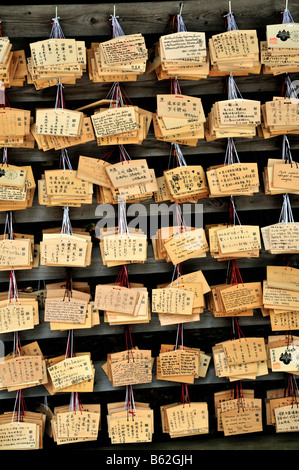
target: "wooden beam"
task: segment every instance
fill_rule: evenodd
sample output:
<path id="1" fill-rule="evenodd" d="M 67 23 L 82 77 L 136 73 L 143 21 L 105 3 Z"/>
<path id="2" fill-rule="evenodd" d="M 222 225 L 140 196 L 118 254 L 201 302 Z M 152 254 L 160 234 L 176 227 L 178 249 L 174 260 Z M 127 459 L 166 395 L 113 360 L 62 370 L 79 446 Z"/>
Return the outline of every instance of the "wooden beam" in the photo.
<path id="1" fill-rule="evenodd" d="M 60 225 L 62 218 L 62 207 L 48 207 L 39 205 L 37 199 L 36 193 L 33 206 L 25 210 L 13 211 L 13 217 L 16 224 L 40 223 L 42 221 L 49 223 L 57 221 Z M 282 195 L 274 195 L 276 196 L 265 195 L 262 190 L 253 196 L 236 196 L 235 201 L 238 212 L 257 211 L 280 210 L 282 203 Z M 197 211 L 202 210 L 202 214 L 227 212 L 230 201 L 228 197 L 218 198 L 209 198 L 199 200 L 197 204 L 180 204 L 185 215 L 193 214 Z M 80 208 L 70 208 L 69 212 L 71 221 L 83 221 L 96 222 L 100 220 L 100 217 L 96 211 L 98 205 L 94 199 L 93 204 L 84 205 Z M 153 199 L 148 199 L 142 204 L 145 209 L 147 217 L 153 215 L 156 208 L 160 206 L 161 214 L 167 215 L 168 211 L 167 208 L 171 206 L 171 202 L 162 203 L 161 205 L 156 204 Z M 291 204 L 293 209 L 299 209 L 299 195 L 290 195 Z M 0 224 L 5 224 L 6 212 L 0 212 Z M 117 205 L 114 205 L 115 215 L 115 219 L 117 222 Z M 133 208 L 134 204 L 127 204 L 128 211 Z M 128 220 L 134 218 L 129 212 L 127 216 Z"/>
<path id="2" fill-rule="evenodd" d="M 44 312 L 42 309 L 40 312 L 40 324 L 33 329 L 29 330 L 25 330 L 21 332 L 22 337 L 22 341 L 49 339 L 66 338 L 67 331 L 51 330 L 48 322 L 43 322 Z M 231 328 L 231 317 L 225 317 L 215 318 L 207 309 L 200 317 L 200 321 L 187 323 L 184 324 L 184 331 L 193 330 L 227 328 Z M 110 335 L 122 335 L 124 330 L 123 325 L 111 325 L 103 322 L 103 318 L 101 315 L 101 324 L 94 327 L 86 329 L 78 329 L 74 330 L 74 337 L 91 337 L 100 339 Z M 145 334 L 149 332 L 153 333 L 166 331 L 177 331 L 177 325 L 161 326 L 157 315 L 153 313 L 150 323 L 130 325 L 131 334 Z M 270 321 L 269 317 L 263 317 L 260 311 L 256 310 L 253 317 L 239 317 L 238 322 L 241 327 L 251 326 L 262 327 L 270 326 Z M 13 333 L 6 333 L 1 335 L 2 341 L 6 342 L 13 341 Z"/>
<path id="3" fill-rule="evenodd" d="M 83 77 L 77 81 L 76 85 L 64 85 L 64 96 L 67 103 L 70 103 L 75 100 L 79 101 L 90 102 L 98 100 L 101 97 L 105 97 L 111 87 L 111 83 L 94 83 L 89 80 L 87 73 L 84 73 Z M 131 99 L 142 98 L 156 98 L 157 93 L 169 93 L 169 80 L 158 81 L 154 72 L 149 74 L 139 75 L 137 82 L 127 82 L 123 84 L 124 89 Z M 280 94 L 283 78 L 283 76 L 275 76 L 268 74 L 261 74 L 234 78 L 242 94 L 250 93 L 253 94 L 274 92 L 273 94 Z M 219 95 L 226 95 L 226 77 L 209 77 L 198 81 L 180 80 L 181 87 L 184 94 L 192 96 Z M 20 87 L 12 87 L 7 90 L 7 95 L 10 102 L 16 104 L 23 103 L 24 107 L 28 103 L 33 103 L 49 101 L 55 103 L 56 87 L 52 87 L 41 90 L 35 90 L 34 86 L 25 84 L 20 91 Z M 298 79 L 299 74 L 291 74 L 292 80 Z"/>
<path id="4" fill-rule="evenodd" d="M 143 34 L 154 34 L 163 35 L 169 18 L 179 13 L 179 2 L 166 1 L 142 2 L 130 2 L 116 5 L 120 23 L 126 34 L 139 32 Z M 111 33 L 109 21 L 110 16 L 113 12 L 113 3 L 87 4 L 81 4 L 58 4 L 58 13 L 62 28 L 66 37 L 81 36 L 90 36 L 95 37 L 105 35 L 109 38 Z M 11 4 L 1 5 L 1 14 L 3 33 L 11 37 L 24 37 L 37 38 L 49 37 L 52 19 L 55 15 L 55 4 L 30 5 L 17 5 L 17 15 L 15 5 Z M 239 0 L 232 3 L 232 9 L 239 29 L 260 29 L 265 30 L 266 24 L 281 23 L 281 11 L 284 4 L 278 0 L 264 0 L 261 4 L 260 0 Z M 217 2 L 206 2 L 195 0 L 188 0 L 184 2 L 183 17 L 186 26 L 189 31 L 217 31 L 222 32 L 224 28 L 224 17 L 228 12 L 228 0 L 217 0 Z M 294 19 L 299 16 L 299 4 L 294 1 L 290 7 Z"/>
<path id="5" fill-rule="evenodd" d="M 243 138 L 234 138 L 238 154 L 260 152 L 276 152 L 276 158 L 281 158 L 281 136 L 268 139 L 264 139 L 257 136 L 251 139 Z M 141 146 L 132 144 L 128 148 L 130 156 L 135 158 L 168 157 L 165 161 L 165 165 L 167 165 L 169 156 L 169 143 L 157 141 L 151 128 L 147 137 L 143 142 Z M 58 165 L 60 152 L 51 150 L 44 152 L 36 148 L 32 149 L 23 149 L 9 148 L 9 161 L 20 162 L 49 162 L 54 161 Z M 219 139 L 211 142 L 201 139 L 198 143 L 196 147 L 181 146 L 184 156 L 193 155 L 197 155 L 202 157 L 208 155 L 210 159 L 210 164 L 213 164 L 212 156 L 218 154 L 223 154 L 224 161 L 227 139 Z M 70 158 L 78 158 L 79 155 L 94 156 L 102 156 L 109 151 L 112 147 L 99 147 L 95 141 L 80 145 L 67 148 L 68 154 Z M 295 136 L 290 135 L 289 139 L 292 150 L 299 150 L 299 136 Z"/>
<path id="6" fill-rule="evenodd" d="M 96 245 L 93 249 L 92 262 L 91 266 L 83 268 L 73 268 L 72 272 L 74 279 L 82 279 L 99 278 L 110 276 L 116 278 L 119 272 L 119 267 L 111 268 L 103 266 L 99 249 Z M 148 258 L 144 264 L 134 264 L 128 265 L 128 271 L 129 275 L 142 275 L 158 273 L 168 273 L 170 276 L 173 271 L 173 265 L 163 260 L 154 260 L 151 243 L 148 248 Z M 59 267 L 39 266 L 39 268 L 35 268 L 28 270 L 22 270 L 16 271 L 18 281 L 30 283 L 31 281 L 42 280 L 64 279 L 65 275 L 65 267 Z M 210 256 L 209 252 L 205 258 L 191 259 L 184 262 L 184 269 L 189 272 L 201 269 L 204 271 L 218 271 L 227 269 L 227 263 L 218 261 Z M 277 256 L 272 255 L 261 249 L 260 258 L 249 259 L 243 258 L 237 261 L 240 269 L 244 269 L 248 268 L 253 269 L 264 268 L 268 265 L 277 265 Z M 0 282 L 7 283 L 9 278 L 9 271 L 0 271 Z M 297 266 L 296 255 L 290 255 L 290 261 L 293 266 Z"/>
<path id="7" fill-rule="evenodd" d="M 102 368 L 104 361 L 94 361 L 95 371 L 95 383 L 93 392 L 113 392 L 116 390 L 125 392 L 125 387 L 114 387 L 112 386 Z M 206 377 L 195 379 L 194 385 L 206 386 L 209 385 L 215 385 L 221 383 L 226 383 L 228 379 L 216 377 L 214 367 L 211 365 L 208 370 Z M 167 381 L 157 380 L 154 371 L 152 382 L 147 384 L 138 384 L 134 385 L 134 389 L 152 389 L 173 387 L 178 386 L 178 383 Z M 26 389 L 24 389 L 24 397 L 40 397 L 49 396 L 49 394 L 43 386 L 39 386 Z M 282 380 L 284 375 L 283 373 L 275 373 L 269 372 L 269 375 L 257 377 L 255 381 L 246 381 L 249 383 L 263 382 L 270 379 L 275 381 Z M 0 391 L 0 400 L 7 399 L 11 399 L 15 398 L 15 392 Z M 59 395 L 63 395 L 67 392 L 59 392 Z"/>

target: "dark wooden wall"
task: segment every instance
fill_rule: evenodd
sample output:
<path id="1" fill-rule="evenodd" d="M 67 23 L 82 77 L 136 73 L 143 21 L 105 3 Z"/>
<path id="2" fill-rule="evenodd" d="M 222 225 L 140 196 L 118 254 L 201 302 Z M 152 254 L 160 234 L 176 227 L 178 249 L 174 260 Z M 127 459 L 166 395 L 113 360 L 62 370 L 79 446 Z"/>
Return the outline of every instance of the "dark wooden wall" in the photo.
<path id="1" fill-rule="evenodd" d="M 186 438 L 170 443 L 170 439 L 161 432 L 159 406 L 180 400 L 180 385 L 153 380 L 152 385 L 134 386 L 136 401 L 148 401 L 155 410 L 155 432 L 152 444 L 145 447 L 152 449 L 162 444 L 179 450 L 189 442 L 190 448 L 220 447 L 219 441 L 226 448 L 236 449 L 241 446 L 259 445 L 261 440 L 252 435 L 241 436 L 239 440 L 227 438 L 221 440 L 221 433 L 217 433 L 213 409 L 213 392 L 231 387 L 228 381 L 216 378 L 212 362 L 206 377 L 189 386 L 191 401 L 208 401 L 210 414 L 210 435 L 193 438 Z M 75 346 L 77 351 L 90 351 L 96 366 L 95 392 L 82 397 L 83 402 L 100 402 L 102 406 L 102 431 L 98 441 L 91 446 L 100 449 L 109 445 L 106 429 L 106 402 L 124 400 L 124 389 L 112 389 L 101 368 L 107 353 L 125 349 L 123 327 L 113 327 L 103 323 L 90 330 L 75 331 Z M 30 4 L 26 5 L 9 4 L 0 6 L 3 34 L 9 36 L 15 49 L 24 48 L 29 55 L 29 41 L 48 38 L 51 26 L 51 19 L 55 14 L 55 5 Z M 180 2 L 169 1 L 143 2 L 118 2 L 115 11 L 126 34 L 137 32 L 144 33 L 148 47 L 167 31 L 169 19 L 180 10 Z M 57 4 L 61 23 L 65 36 L 84 39 L 88 48 L 91 42 L 105 40 L 110 37 L 109 15 L 113 12 L 113 3 L 74 4 L 74 3 Z M 260 39 L 264 39 L 266 24 L 281 22 L 282 2 L 275 0 L 236 0 L 231 3 L 240 30 L 257 28 Z M 228 8 L 228 1 L 220 0 L 211 2 L 188 0 L 184 2 L 183 17 L 188 31 L 206 31 L 207 37 L 224 30 L 224 17 Z M 263 226 L 278 221 L 283 196 L 264 196 L 262 177 L 260 193 L 251 197 L 236 197 L 236 204 L 241 222 Z M 214 318 L 207 310 L 199 322 L 185 325 L 185 344 L 202 349 L 209 354 L 214 343 L 230 338 L 230 318 Z M 44 208 L 35 200 L 32 208 L 14 213 L 14 231 L 34 234 L 37 242 L 41 239 L 41 229 L 61 225 L 62 208 Z M 234 139 L 241 160 L 258 162 L 261 173 L 269 157 L 281 158 L 281 137 L 265 140 L 257 137 L 249 140 Z M 133 103 L 155 112 L 156 94 L 169 92 L 169 81 L 158 82 L 153 73 L 139 78 L 137 82 L 123 84 L 124 88 Z M 243 98 L 253 98 L 264 102 L 280 94 L 283 76 L 262 75 L 235 78 Z M 135 325 L 131 327 L 134 345 L 153 350 L 153 357 L 158 355 L 160 343 L 175 342 L 176 327 L 161 327 L 154 314 L 150 325 Z M 213 102 L 226 98 L 226 80 L 214 77 L 198 81 L 180 80 L 182 93 L 202 98 L 204 108 L 207 115 Z M 170 281 L 173 265 L 154 261 L 150 245 L 146 264 L 128 266 L 130 281 L 142 281 L 150 289 L 160 283 Z M 156 141 L 152 129 L 142 146 L 128 145 L 129 154 L 135 158 L 146 158 L 159 177 L 168 164 L 169 144 Z M 111 85 L 90 83 L 87 74 L 74 86 L 66 85 L 64 91 L 67 107 L 72 109 L 105 97 Z M 48 324 L 43 324 L 41 311 L 41 324 L 34 329 L 20 333 L 22 344 L 37 339 L 45 356 L 64 354 L 66 345 L 66 333 L 50 331 Z M 11 88 L 6 92 L 11 105 L 33 110 L 38 106 L 53 106 L 56 91 L 54 87 L 37 92 L 31 84 L 20 88 Z M 204 168 L 223 162 L 226 143 L 225 139 L 212 142 L 200 141 L 196 147 L 181 147 L 188 164 L 201 164 Z M 42 152 L 36 149 L 9 149 L 10 162 L 32 165 L 37 181 L 45 169 L 58 167 L 59 151 Z M 93 289 L 97 283 L 114 281 L 119 270 L 102 266 L 98 245 L 95 241 L 91 267 L 73 270 L 73 279 L 89 281 Z M 264 281 L 267 264 L 278 265 L 284 263 L 283 256 L 271 256 L 262 249 L 260 259 L 238 261 L 244 281 Z M 209 254 L 206 259 L 185 261 L 183 265 L 184 273 L 202 268 L 209 284 L 224 283 L 227 265 L 212 259 Z M 31 286 L 37 287 L 39 280 L 47 282 L 64 279 L 65 268 L 42 267 L 18 273 L 19 287 Z M 202 199 L 204 224 L 227 221 L 228 198 L 218 199 Z M 253 317 L 239 319 L 245 335 L 266 337 L 271 333 L 270 320 L 257 311 Z M 265 398 L 267 389 L 284 386 L 284 374 L 270 374 L 255 381 L 244 381 L 244 388 L 254 388 L 256 397 Z M 69 210 L 73 226 L 90 226 L 98 221 L 96 210 L 97 205 L 95 200 L 93 205 Z M 93 143 L 70 148 L 69 152 L 74 168 L 80 155 L 101 156 L 108 150 Z M 27 389 L 24 393 L 28 409 L 34 409 L 47 393 L 43 387 Z M 15 397 L 14 393 L 0 392 L 0 411 L 12 409 Z M 263 438 L 278 447 L 285 437 L 274 435 L 274 430 L 264 425 Z M 58 394 L 49 398 L 49 406 L 68 404 L 69 394 Z M 294 159 L 298 162 L 299 136 L 289 136 Z M 294 19 L 299 19 L 299 2 L 290 2 L 289 6 Z M 291 200 L 294 216 L 298 220 L 299 197 L 292 195 Z M 13 334 L 4 334 L 0 339 L 5 342 L 8 352 L 12 346 Z M 7 290 L 8 273 L 0 272 L 1 291 Z M 5 214 L 0 214 L 1 231 L 5 220 Z M 53 448 L 54 444 L 46 439 L 45 448 Z M 292 256 L 292 266 L 298 266 L 298 258 Z M 86 450 L 90 447 L 87 443 L 79 447 Z M 146 203 L 148 213 L 152 200 Z M 298 80 L 299 74 L 290 77 Z M 68 450 L 77 446 L 66 446 Z"/>

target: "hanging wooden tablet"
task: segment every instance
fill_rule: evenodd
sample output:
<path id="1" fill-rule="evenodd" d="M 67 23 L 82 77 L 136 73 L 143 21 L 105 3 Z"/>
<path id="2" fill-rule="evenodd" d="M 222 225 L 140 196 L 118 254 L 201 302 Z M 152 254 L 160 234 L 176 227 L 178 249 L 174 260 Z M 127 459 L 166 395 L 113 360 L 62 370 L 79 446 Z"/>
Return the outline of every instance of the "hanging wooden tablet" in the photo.
<path id="1" fill-rule="evenodd" d="M 133 395 L 132 387 L 127 387 L 129 390 L 128 398 L 125 402 L 109 403 L 107 405 L 108 412 L 107 416 L 108 434 L 112 444 L 148 443 L 152 442 L 152 438 L 154 431 L 154 411 L 150 408 L 150 404 L 146 403 L 135 402 Z"/>
<path id="2" fill-rule="evenodd" d="M 221 138 L 240 137 L 249 138 L 256 137 L 257 127 L 261 122 L 261 103 L 256 100 L 249 100 L 243 98 L 231 72 L 228 78 L 228 99 L 214 103 L 206 121 L 205 132 L 206 141 L 212 141 Z"/>
<path id="3" fill-rule="evenodd" d="M 93 110 L 91 117 L 94 132 L 99 146 L 113 146 L 127 144 L 136 144 L 141 145 L 148 133 L 152 119 L 152 112 L 147 111 L 139 107 L 134 106 L 118 82 L 114 82 L 108 94 L 106 99 L 100 100 L 85 106 L 76 109 L 79 111 L 88 111 Z"/>
<path id="4" fill-rule="evenodd" d="M 211 256 L 221 261 L 228 260 L 233 260 L 237 258 L 244 258 L 259 257 L 261 246 L 261 239 L 259 226 L 242 225 L 235 207 L 234 197 L 230 196 L 229 216 L 229 220 L 228 224 L 213 224 L 206 227 L 207 236 L 209 240 Z M 237 220 L 238 225 L 235 224 Z"/>
<path id="5" fill-rule="evenodd" d="M 262 400 L 257 398 L 245 398 L 241 396 L 240 398 L 221 402 L 220 407 L 220 415 L 223 428 L 224 436 L 227 436 L 243 434 L 259 432 L 263 432 L 262 411 Z"/>
<path id="6" fill-rule="evenodd" d="M 112 31 L 112 39 L 99 43 L 92 43 L 90 49 L 87 49 L 89 79 L 95 83 L 106 82 L 111 82 L 136 81 L 138 76 L 145 72 L 148 53 L 144 38 L 140 33 L 135 34 L 125 35 L 114 12 L 110 19 Z"/>
<path id="7" fill-rule="evenodd" d="M 208 168 L 206 174 L 210 192 L 209 197 L 219 197 L 245 195 L 252 195 L 259 192 L 259 175 L 257 163 L 241 163 L 236 148 L 233 138 L 229 137 L 227 143 L 224 165 L 217 165 Z"/>
<path id="8" fill-rule="evenodd" d="M 294 221 L 290 200 L 288 194 L 284 194 L 282 206 L 279 221 L 278 223 L 267 226 L 261 228 L 262 237 L 265 250 L 273 254 L 277 254 L 281 253 L 286 254 L 296 254 L 299 250 L 299 223 Z"/>
<path id="9" fill-rule="evenodd" d="M 168 434 L 172 438 L 177 438 L 195 435 L 208 434 L 209 432 L 209 422 L 208 405 L 204 402 L 194 402 L 190 401 L 186 403 L 177 403 L 161 406 L 160 409 L 163 428 L 163 432 Z"/>
<path id="10" fill-rule="evenodd" d="M 211 65 L 210 76 L 224 76 L 232 73 L 237 76 L 253 74 L 259 74 L 261 69 L 261 65 L 259 57 L 259 46 L 256 30 L 239 30 L 233 12 L 230 10 L 226 17 L 227 28 L 226 32 L 214 35 L 209 40 L 209 50 Z"/>
<path id="11" fill-rule="evenodd" d="M 287 372 L 293 374 L 297 376 L 299 373 L 298 350 L 299 348 L 299 338 L 291 333 L 286 333 L 283 335 L 268 336 L 269 360 L 269 365 L 273 373 L 274 372 Z"/>
<path id="12" fill-rule="evenodd" d="M 268 375 L 268 370 L 267 363 L 266 359 L 258 361 L 247 363 L 234 364 L 230 365 L 227 363 L 223 346 L 223 343 L 216 345 L 212 348 L 213 356 L 215 367 L 215 372 L 217 377 L 224 377 L 232 381 L 247 379 L 255 380 L 259 376 Z"/>
<path id="13" fill-rule="evenodd" d="M 159 284 L 156 289 L 152 289 L 152 311 L 158 314 L 159 321 L 162 326 L 174 325 L 198 321 L 200 320 L 200 315 L 204 312 L 205 304 L 204 294 L 211 290 L 206 280 L 201 271 L 192 272 L 183 276 L 178 264 L 173 268 L 173 274 L 171 283 Z M 181 304 L 183 305 L 185 311 L 182 311 Z M 167 309 L 171 307 L 171 311 Z"/>
<path id="14" fill-rule="evenodd" d="M 44 414 L 27 410 L 22 390 L 18 390 L 16 394 L 15 406 L 13 411 L 4 412 L 0 417 L 0 450 L 28 450 L 43 449 L 43 440 L 45 429 L 46 418 Z"/>
<path id="15" fill-rule="evenodd" d="M 298 395 L 296 381 L 296 375 L 290 373 L 286 373 L 285 388 L 271 390 L 267 390 L 266 408 L 267 414 L 267 425 L 275 427 L 276 433 L 297 432 L 299 431 L 298 424 Z"/>
<path id="16" fill-rule="evenodd" d="M 1 176 L 0 181 L 0 212 L 7 212 L 24 209 L 32 207 L 36 185 L 33 173 L 31 166 L 20 166 L 10 165 L 8 162 L 8 152 L 6 146 L 3 150 L 2 163 L 0 166 L 0 172 Z"/>
<path id="17" fill-rule="evenodd" d="M 75 355 L 66 358 L 64 355 L 49 359 L 47 361 L 48 382 L 44 385 L 51 395 L 62 392 L 92 392 L 94 385 L 95 370 L 89 353 L 76 353 Z"/>
<path id="18" fill-rule="evenodd" d="M 150 350 L 141 350 L 136 348 L 107 355 L 107 362 L 103 367 L 113 387 L 138 384 L 151 383 L 152 381 L 152 363 L 153 363 Z"/>
<path id="19" fill-rule="evenodd" d="M 177 15 L 173 16 L 173 29 L 171 34 L 163 35 L 159 39 L 150 49 L 146 72 L 150 73 L 154 70 L 158 80 L 173 79 L 175 78 L 180 79 L 199 80 L 208 76 L 209 72 L 209 55 L 206 43 L 205 32 L 189 32 L 185 26 L 181 12 Z"/>
<path id="20" fill-rule="evenodd" d="M 47 383 L 46 361 L 37 342 L 34 342 L 21 347 L 19 343 L 17 352 L 6 355 L 0 365 L 0 380 L 1 390 L 6 390 L 10 392 L 29 388 L 42 385 Z"/>
<path id="21" fill-rule="evenodd" d="M 75 84 L 78 79 L 81 78 L 87 66 L 86 49 L 85 42 L 72 39 L 66 39 L 64 36 L 57 14 L 53 21 L 49 39 L 36 41 L 37 42 L 30 43 L 31 57 L 27 58 L 28 70 L 30 78 L 29 83 L 33 83 L 36 90 L 44 89 L 61 83 L 66 84 Z"/>
<path id="22" fill-rule="evenodd" d="M 241 381 L 237 381 L 230 390 L 226 390 L 214 393 L 215 416 L 217 420 L 217 431 L 224 431 L 221 416 L 222 411 L 221 410 L 221 403 L 233 400 L 238 399 L 239 401 L 245 398 L 250 398 L 250 399 L 254 398 L 254 390 L 244 389 Z"/>
<path id="23" fill-rule="evenodd" d="M 82 404 L 78 392 L 74 392 L 71 394 L 70 405 L 55 407 L 51 421 L 51 427 L 53 440 L 58 445 L 70 444 L 80 442 L 93 441 L 97 440 L 99 432 L 101 428 L 101 404 Z"/>
<path id="24" fill-rule="evenodd" d="M 6 89 L 12 86 L 24 86 L 28 73 L 26 61 L 25 50 L 20 50 L 12 51 L 12 44 L 9 38 L 2 35 L 2 29 L 0 26 L 0 81 L 2 81 Z"/>
<path id="25" fill-rule="evenodd" d="M 42 177 L 42 179 L 38 181 L 38 188 L 39 204 L 49 206 L 60 206 L 81 207 L 82 204 L 91 204 L 93 197 L 93 184 L 86 180 L 79 178 L 77 170 L 73 170 L 70 164 L 66 150 L 65 149 L 60 151 L 63 159 L 69 162 L 69 166 L 56 170 L 46 170 Z"/>
<path id="26" fill-rule="evenodd" d="M 263 65 L 263 73 L 268 74 L 279 75 L 283 73 L 295 73 L 299 71 L 299 46 L 296 38 L 298 35 L 299 25 L 294 20 L 287 6 L 283 9 L 283 16 L 281 24 L 272 24 L 266 26 L 266 41 L 260 41 L 261 57 L 261 62 Z"/>
<path id="27" fill-rule="evenodd" d="M 299 102 L 298 98 L 273 97 L 273 100 L 265 102 L 261 107 L 262 113 L 262 121 L 260 129 L 261 135 L 265 138 L 269 138 L 280 135 L 289 134 L 298 134 L 298 122 L 297 111 L 299 106 Z"/>
<path id="28" fill-rule="evenodd" d="M 91 264 L 92 243 L 90 233 L 83 230 L 73 230 L 69 218 L 69 210 L 66 205 L 63 209 L 63 222 L 61 230 L 55 228 L 53 229 L 43 231 L 43 239 L 40 245 L 40 264 L 48 266 L 85 267 Z"/>
<path id="29" fill-rule="evenodd" d="M 167 345 L 161 345 L 160 353 L 156 360 L 157 366 L 157 379 L 162 380 L 193 384 L 195 378 L 205 377 L 210 363 L 210 356 L 206 355 L 199 349 L 189 348 L 185 346 Z"/>

